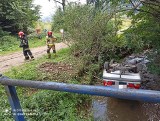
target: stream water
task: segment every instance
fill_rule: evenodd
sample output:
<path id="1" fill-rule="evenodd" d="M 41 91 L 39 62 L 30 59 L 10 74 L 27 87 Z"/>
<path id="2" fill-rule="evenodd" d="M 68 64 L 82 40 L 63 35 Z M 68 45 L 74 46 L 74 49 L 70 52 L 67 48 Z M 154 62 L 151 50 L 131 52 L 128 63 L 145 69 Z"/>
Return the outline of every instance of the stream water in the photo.
<path id="1" fill-rule="evenodd" d="M 103 98 L 97 97 L 99 98 L 95 98 L 92 102 L 92 106 L 94 121 L 160 121 L 160 104 L 154 103 L 144 103 L 136 101 L 126 100 L 111 98 L 105 97 L 107 98 Z"/>

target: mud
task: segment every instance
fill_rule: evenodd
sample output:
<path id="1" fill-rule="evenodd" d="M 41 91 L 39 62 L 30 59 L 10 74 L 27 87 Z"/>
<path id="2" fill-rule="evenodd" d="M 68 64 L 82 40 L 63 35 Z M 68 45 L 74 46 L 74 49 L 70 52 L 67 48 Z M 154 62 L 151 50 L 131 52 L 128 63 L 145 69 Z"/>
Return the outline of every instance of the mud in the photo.
<path id="1" fill-rule="evenodd" d="M 77 72 L 78 74 L 77 69 L 76 71 L 73 64 L 58 62 L 44 62 L 46 63 L 42 63 L 38 68 L 39 71 L 41 71 L 39 72 L 43 74 L 43 72 L 45 76 L 46 74 L 46 78 L 43 78 L 43 80 L 47 80 L 47 79 L 56 81 L 61 82 L 67 82 L 73 79 L 71 78 L 74 77 L 77 75 Z"/>

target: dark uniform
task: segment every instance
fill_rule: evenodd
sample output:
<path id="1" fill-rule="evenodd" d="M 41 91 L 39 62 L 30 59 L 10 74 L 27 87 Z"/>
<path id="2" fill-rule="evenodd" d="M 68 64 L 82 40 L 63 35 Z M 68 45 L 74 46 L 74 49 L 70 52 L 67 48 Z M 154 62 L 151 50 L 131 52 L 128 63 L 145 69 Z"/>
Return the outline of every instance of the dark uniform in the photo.
<path id="1" fill-rule="evenodd" d="M 25 34 L 21 36 L 20 39 L 20 47 L 24 48 L 23 49 L 23 55 L 25 56 L 25 60 L 29 60 L 29 56 L 31 59 L 34 59 L 34 56 L 33 56 L 31 51 L 30 51 L 27 37 L 25 35 Z"/>

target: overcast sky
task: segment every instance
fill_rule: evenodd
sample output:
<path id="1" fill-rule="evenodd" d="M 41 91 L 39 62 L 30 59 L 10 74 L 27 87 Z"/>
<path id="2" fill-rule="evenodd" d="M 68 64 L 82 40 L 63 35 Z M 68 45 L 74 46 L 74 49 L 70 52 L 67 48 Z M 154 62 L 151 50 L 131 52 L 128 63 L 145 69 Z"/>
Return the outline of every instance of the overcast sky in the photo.
<path id="1" fill-rule="evenodd" d="M 58 3 L 53 2 L 53 0 L 50 0 L 50 3 L 49 0 L 34 0 L 33 4 L 39 5 L 42 6 L 41 9 L 42 18 L 49 17 L 47 16 L 53 15 L 58 7 L 59 6 L 61 5 Z M 81 2 L 82 4 L 86 3 L 86 0 L 67 0 L 70 2 Z M 57 0 L 60 1 L 62 0 Z"/>

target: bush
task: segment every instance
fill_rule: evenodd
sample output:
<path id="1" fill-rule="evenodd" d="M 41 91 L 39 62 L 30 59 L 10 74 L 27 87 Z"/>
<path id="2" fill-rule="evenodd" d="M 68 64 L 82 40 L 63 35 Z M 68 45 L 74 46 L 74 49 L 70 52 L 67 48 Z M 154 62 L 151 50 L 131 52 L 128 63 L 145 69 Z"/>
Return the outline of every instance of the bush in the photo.
<path id="1" fill-rule="evenodd" d="M 0 28 L 0 37 L 2 37 L 6 35 L 9 35 L 9 33 L 2 30 L 1 26 Z"/>
<path id="2" fill-rule="evenodd" d="M 4 36 L 0 38 L 0 45 L 1 43 L 0 51 L 11 51 L 17 48 L 19 48 L 19 42 L 17 38 L 12 36 Z"/>
<path id="3" fill-rule="evenodd" d="M 117 15 L 115 13 L 111 13 L 96 11 L 93 7 L 86 5 L 81 6 L 83 5 L 70 4 L 66 9 L 64 14 L 60 11 L 59 10 L 53 19 L 53 26 L 57 29 L 63 28 L 65 32 L 65 39 L 67 42 L 72 44 L 71 51 L 72 49 L 72 53 L 77 59 L 82 60 L 82 63 L 84 68 L 81 68 L 81 72 L 84 72 L 90 70 L 89 73 L 91 73 L 88 75 L 91 75 L 99 73 L 99 71 L 103 63 L 107 60 L 109 60 L 115 57 L 116 57 L 114 52 L 115 52 L 117 47 L 125 46 L 124 45 L 125 42 L 121 42 L 117 36 L 117 34 L 118 28 L 121 23 L 121 21 L 116 18 L 113 18 Z M 93 65 L 94 69 L 89 70 L 91 69 L 89 65 Z M 94 65 L 99 65 L 95 69 Z M 57 23 L 62 23 L 58 25 L 57 24 Z M 89 79 L 93 79 L 92 77 Z"/>
<path id="4" fill-rule="evenodd" d="M 86 104 L 88 100 L 87 101 L 88 96 L 86 95 L 81 95 L 68 93 L 49 91 L 40 91 L 30 98 L 27 99 L 24 104 L 23 108 L 27 110 L 35 110 L 35 113 L 37 113 L 37 115 L 29 116 L 27 116 L 27 119 L 32 121 L 39 120 L 59 120 L 68 121 L 81 120 L 86 121 L 89 119 L 86 117 L 81 118 L 82 114 L 82 112 L 78 112 L 77 107 L 83 107 L 83 104 Z"/>

